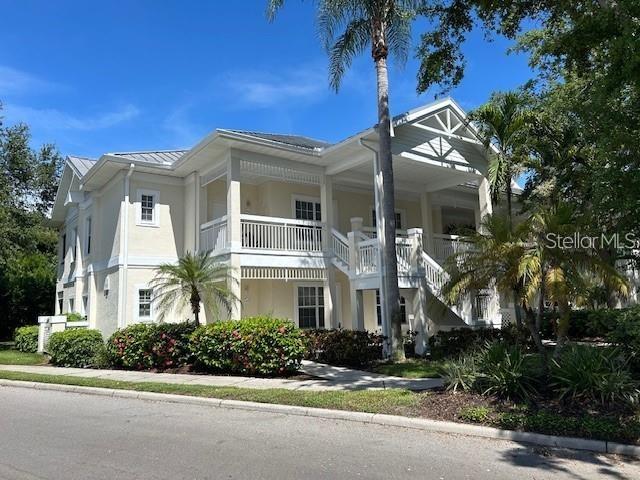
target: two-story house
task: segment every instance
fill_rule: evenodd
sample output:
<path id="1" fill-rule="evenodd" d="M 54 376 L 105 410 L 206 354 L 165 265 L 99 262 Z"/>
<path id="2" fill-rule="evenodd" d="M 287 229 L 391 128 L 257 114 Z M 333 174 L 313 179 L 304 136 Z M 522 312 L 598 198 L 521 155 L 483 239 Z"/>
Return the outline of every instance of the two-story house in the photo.
<path id="1" fill-rule="evenodd" d="M 206 251 L 231 266 L 231 285 L 240 300 L 235 306 L 232 317 L 267 314 L 291 319 L 302 328 L 326 328 L 381 329 L 385 304 L 381 284 L 379 229 L 382 222 L 380 203 L 383 194 L 377 174 L 376 131 L 373 127 L 333 144 L 299 136 L 217 129 L 189 150 L 108 153 L 95 160 L 68 156 L 51 217 L 60 231 L 56 314 L 77 311 L 86 316 L 90 327 L 102 330 L 105 335 L 131 323 L 157 320 L 153 291 L 148 287 L 157 265 L 175 261 L 187 251 Z M 397 233 L 396 245 L 405 328 L 418 332 L 418 350 L 422 352 L 427 336 L 441 328 L 467 325 L 500 324 L 502 315 L 496 292 L 481 292 L 456 307 L 448 308 L 438 301 L 443 261 L 453 252 L 464 247 L 455 232 L 479 226 L 482 217 L 492 210 L 486 177 L 487 155 L 461 108 L 452 99 L 444 99 L 394 118 L 392 144 L 395 182 Z M 179 321 L 188 318 L 188 311 L 175 311 L 166 321 Z M 207 311 L 207 322 L 217 320 Z"/>

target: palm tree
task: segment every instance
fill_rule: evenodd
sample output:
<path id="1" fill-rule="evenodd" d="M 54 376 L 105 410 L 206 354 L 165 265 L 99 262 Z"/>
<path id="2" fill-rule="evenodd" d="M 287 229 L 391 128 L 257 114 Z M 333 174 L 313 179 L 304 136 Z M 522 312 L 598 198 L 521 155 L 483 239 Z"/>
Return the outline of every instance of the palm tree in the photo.
<path id="1" fill-rule="evenodd" d="M 400 297 L 398 283 L 395 238 L 396 227 L 393 170 L 391 148 L 391 120 L 389 108 L 389 87 L 387 67 L 387 60 L 390 52 L 400 61 L 405 61 L 411 41 L 411 23 L 419 6 L 422 2 L 418 0 L 318 0 L 317 11 L 319 30 L 329 56 L 329 81 L 332 88 L 337 91 L 345 72 L 355 57 L 370 47 L 376 70 L 378 119 L 377 129 L 379 145 L 379 166 L 382 179 L 383 196 L 382 211 L 383 216 L 382 261 L 385 268 L 384 283 L 387 301 L 390 307 L 391 324 L 390 355 L 397 360 L 404 359 L 401 320 Z M 270 20 L 274 18 L 276 12 L 284 4 L 284 0 L 269 0 L 267 13 Z"/>
<path id="2" fill-rule="evenodd" d="M 494 93 L 489 101 L 470 114 L 470 119 L 476 123 L 480 137 L 488 151 L 490 155 L 488 175 L 493 202 L 497 202 L 503 193 L 506 197 L 509 222 L 512 218 L 512 180 L 520 173 L 524 158 L 523 149 L 524 139 L 529 122 L 529 115 L 526 99 L 522 94 L 513 92 Z"/>
<path id="3" fill-rule="evenodd" d="M 199 325 L 199 316 L 202 303 L 215 314 L 219 313 L 220 306 L 229 314 L 235 297 L 226 284 L 229 277 L 229 267 L 218 262 L 207 253 L 203 252 L 195 254 L 188 252 L 179 259 L 177 264 L 161 264 L 156 269 L 156 274 L 150 285 L 153 291 L 161 321 L 170 310 L 185 308 L 188 304 L 194 316 L 195 324 Z"/>

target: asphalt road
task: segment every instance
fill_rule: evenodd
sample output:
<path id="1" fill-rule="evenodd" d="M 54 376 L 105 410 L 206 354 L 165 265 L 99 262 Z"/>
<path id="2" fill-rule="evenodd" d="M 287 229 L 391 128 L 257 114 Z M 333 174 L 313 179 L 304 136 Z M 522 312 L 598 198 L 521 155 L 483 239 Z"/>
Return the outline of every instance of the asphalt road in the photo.
<path id="1" fill-rule="evenodd" d="M 0 387 L 0 479 L 84 479 L 288 479 L 292 478 L 431 479 L 605 479 L 640 478 L 640 460 L 629 463 L 624 459 L 581 452 L 539 449 L 508 442 L 441 434 L 429 434 L 413 430 L 268 413 L 243 411 L 7 387 Z"/>

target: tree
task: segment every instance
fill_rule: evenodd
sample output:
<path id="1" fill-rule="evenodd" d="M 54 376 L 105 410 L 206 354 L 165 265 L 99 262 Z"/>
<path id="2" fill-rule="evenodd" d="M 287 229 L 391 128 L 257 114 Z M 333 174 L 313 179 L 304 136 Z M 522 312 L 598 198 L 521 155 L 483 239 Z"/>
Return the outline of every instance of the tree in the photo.
<path id="1" fill-rule="evenodd" d="M 526 135 L 529 121 L 529 113 L 526 107 L 526 99 L 521 93 L 513 92 L 493 94 L 488 102 L 469 114 L 470 118 L 477 125 L 480 136 L 487 150 L 489 157 L 488 177 L 493 201 L 498 202 L 501 194 L 506 195 L 508 219 L 512 223 L 512 181 L 521 172 L 525 158 Z"/>
<path id="2" fill-rule="evenodd" d="M 169 312 L 176 309 L 182 309 L 189 306 L 194 316 L 194 320 L 197 326 L 202 303 L 211 310 L 214 314 L 218 314 L 221 306 L 227 313 L 231 312 L 232 302 L 236 300 L 232 292 L 227 286 L 227 282 L 229 275 L 229 267 L 220 263 L 205 252 L 195 254 L 189 252 L 179 259 L 177 264 L 161 264 L 156 269 L 156 274 L 150 285 L 153 290 L 154 300 L 157 304 L 161 320 Z"/>
<path id="3" fill-rule="evenodd" d="M 378 120 L 377 127 L 379 147 L 378 154 L 383 192 L 382 213 L 384 220 L 381 242 L 385 275 L 383 279 L 386 301 L 390 308 L 391 323 L 390 354 L 396 360 L 404 358 L 395 240 L 396 229 L 393 166 L 391 148 L 391 120 L 389 106 L 389 87 L 387 63 L 390 52 L 400 61 L 405 61 L 411 41 L 411 25 L 417 9 L 422 2 L 415 0 L 321 0 L 316 3 L 320 34 L 329 56 L 329 79 L 332 89 L 338 90 L 343 76 L 355 57 L 370 47 L 376 71 Z M 269 0 L 268 15 L 271 20 L 285 0 Z"/>

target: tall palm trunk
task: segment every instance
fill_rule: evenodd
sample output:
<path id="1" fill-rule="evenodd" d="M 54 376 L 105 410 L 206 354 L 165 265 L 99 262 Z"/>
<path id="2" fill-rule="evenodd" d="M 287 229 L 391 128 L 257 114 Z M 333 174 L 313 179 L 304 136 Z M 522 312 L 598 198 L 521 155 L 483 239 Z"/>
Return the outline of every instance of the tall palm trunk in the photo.
<path id="1" fill-rule="evenodd" d="M 391 324 L 390 353 L 393 360 L 401 360 L 405 358 L 403 345 L 399 288 L 398 283 L 396 250 L 395 243 L 396 228 L 393 169 L 391 147 L 391 121 L 389 109 L 389 92 L 387 62 L 388 49 L 384 35 L 385 30 L 383 21 L 374 19 L 372 27 L 373 31 L 372 56 L 375 62 L 377 78 L 378 129 L 379 143 L 379 162 L 382 175 L 383 190 L 382 209 L 384 235 L 382 257 L 385 273 L 383 280 L 385 287 L 384 291 L 389 309 Z"/>
<path id="2" fill-rule="evenodd" d="M 196 326 L 200 325 L 199 324 L 200 302 L 200 297 L 198 293 L 194 292 L 191 296 L 190 302 L 191 304 L 192 312 L 194 315 L 194 321 Z"/>

